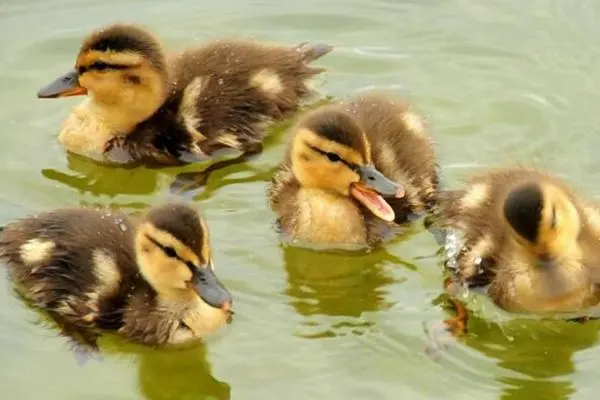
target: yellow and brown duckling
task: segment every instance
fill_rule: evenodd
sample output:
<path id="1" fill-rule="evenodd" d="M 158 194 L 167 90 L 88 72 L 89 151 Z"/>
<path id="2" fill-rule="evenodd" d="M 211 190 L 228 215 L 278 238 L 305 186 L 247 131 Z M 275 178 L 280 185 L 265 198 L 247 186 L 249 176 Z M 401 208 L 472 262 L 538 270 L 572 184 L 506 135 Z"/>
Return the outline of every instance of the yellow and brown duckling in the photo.
<path id="1" fill-rule="evenodd" d="M 58 137 L 60 143 L 69 151 L 101 162 L 127 164 L 137 163 L 171 165 L 193 162 L 214 154 L 218 150 L 233 148 L 245 152 L 259 151 L 266 122 L 283 118 L 293 112 L 310 93 L 309 80 L 325 69 L 310 66 L 311 62 L 330 52 L 330 45 L 304 43 L 294 47 L 275 46 L 247 40 L 221 40 L 167 56 L 157 39 L 143 28 L 134 25 L 116 24 L 96 30 L 83 42 L 75 63 L 75 68 L 39 91 L 39 98 L 52 98 L 87 94 L 88 98 L 76 107 L 65 122 Z"/>
<path id="2" fill-rule="evenodd" d="M 372 246 L 385 238 L 391 227 L 408 221 L 410 216 L 424 212 L 435 204 L 438 181 L 438 173 L 432 141 L 426 130 L 424 120 L 403 100 L 381 93 L 367 93 L 339 103 L 322 106 L 305 115 L 293 129 L 286 155 L 274 177 L 268 191 L 271 207 L 277 213 L 279 226 L 283 234 L 295 240 L 306 244 Z"/>
<path id="3" fill-rule="evenodd" d="M 582 199 L 559 178 L 537 170 L 518 167 L 483 172 L 469 179 L 466 188 L 446 193 L 441 201 L 440 223 L 445 227 L 447 236 L 447 265 L 455 274 L 454 280 L 470 287 L 486 288 L 491 299 L 500 307 L 511 312 L 543 314 L 581 311 L 600 302 L 600 214 L 597 209 Z"/>
<path id="4" fill-rule="evenodd" d="M 0 258 L 7 263 L 12 278 L 20 292 L 36 307 L 47 312 L 69 336 L 95 349 L 98 330 L 114 330 L 132 341 L 153 346 L 181 343 L 202 338 L 228 323 L 231 316 L 231 295 L 217 278 L 213 269 L 207 226 L 201 216 L 188 206 L 176 203 L 168 203 L 151 209 L 138 221 L 133 221 L 126 216 L 116 212 L 79 208 L 57 210 L 18 220 L 6 226 L 0 236 Z"/>

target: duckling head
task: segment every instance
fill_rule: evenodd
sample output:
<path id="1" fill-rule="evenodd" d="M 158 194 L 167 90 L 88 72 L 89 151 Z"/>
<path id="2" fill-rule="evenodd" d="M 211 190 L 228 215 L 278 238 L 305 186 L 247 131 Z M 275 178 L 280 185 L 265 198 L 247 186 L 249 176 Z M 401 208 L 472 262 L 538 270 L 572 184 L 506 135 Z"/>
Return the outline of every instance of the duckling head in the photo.
<path id="1" fill-rule="evenodd" d="M 326 106 L 309 114 L 298 126 L 293 138 L 290 157 L 293 174 L 303 188 L 323 190 L 340 196 L 351 197 L 363 205 L 381 220 L 393 221 L 395 217 L 394 211 L 382 196 L 402 198 L 405 192 L 401 185 L 387 178 L 374 167 L 371 158 L 370 142 L 354 118 L 348 113 L 333 106 Z"/>
<path id="2" fill-rule="evenodd" d="M 541 182 L 529 182 L 517 186 L 508 193 L 503 205 L 503 215 L 514 233 L 518 243 L 537 259 L 536 265 L 542 267 L 552 266 L 564 254 L 575 248 L 581 229 L 581 220 L 577 209 L 565 192 L 554 184 Z"/>
<path id="3" fill-rule="evenodd" d="M 146 214 L 137 231 L 135 238 L 135 251 L 141 274 L 160 296 L 173 300 L 190 301 L 190 299 L 199 299 L 209 306 L 210 312 L 216 315 L 217 310 L 229 313 L 232 300 L 231 294 L 219 280 L 213 269 L 208 232 L 205 222 L 194 210 L 183 204 L 169 203 L 152 209 Z"/>
<path id="4" fill-rule="evenodd" d="M 148 31 L 134 25 L 116 24 L 94 31 L 82 44 L 73 69 L 38 91 L 38 98 L 55 98 L 90 94 L 95 105 L 115 110 L 134 119 L 138 122 L 150 116 L 163 103 L 167 93 L 167 72 L 165 56 L 159 43 Z"/>

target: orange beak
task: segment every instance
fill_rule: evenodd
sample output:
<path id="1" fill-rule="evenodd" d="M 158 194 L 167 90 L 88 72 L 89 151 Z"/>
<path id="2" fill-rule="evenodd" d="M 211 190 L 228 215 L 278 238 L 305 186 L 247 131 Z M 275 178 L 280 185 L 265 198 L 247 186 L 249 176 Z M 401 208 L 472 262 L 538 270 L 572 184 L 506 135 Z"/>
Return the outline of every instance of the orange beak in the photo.
<path id="1" fill-rule="evenodd" d="M 38 98 L 54 98 L 74 96 L 83 95 L 87 94 L 87 89 L 79 85 L 78 74 L 76 70 L 73 70 L 61 76 L 46 86 L 39 90 L 37 94 Z"/>

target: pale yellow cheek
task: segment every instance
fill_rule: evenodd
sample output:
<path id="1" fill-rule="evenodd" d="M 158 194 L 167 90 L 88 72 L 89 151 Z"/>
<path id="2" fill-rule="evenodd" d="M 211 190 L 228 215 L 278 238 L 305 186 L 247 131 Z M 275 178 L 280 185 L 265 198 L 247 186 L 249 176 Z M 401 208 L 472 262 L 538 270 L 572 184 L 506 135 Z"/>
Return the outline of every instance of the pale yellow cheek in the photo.
<path id="1" fill-rule="evenodd" d="M 166 287 L 170 287 L 178 289 L 186 289 L 188 285 L 188 281 L 192 278 L 191 273 L 187 268 L 182 266 L 179 262 L 167 260 L 160 265 L 158 273 L 162 282 L 161 283 Z"/>
<path id="2" fill-rule="evenodd" d="M 344 195 L 349 195 L 350 184 L 359 180 L 358 176 L 349 171 L 346 167 L 339 165 L 332 166 L 330 165 L 326 165 L 322 167 L 322 173 L 320 181 L 320 187 L 327 189 L 333 189 Z"/>

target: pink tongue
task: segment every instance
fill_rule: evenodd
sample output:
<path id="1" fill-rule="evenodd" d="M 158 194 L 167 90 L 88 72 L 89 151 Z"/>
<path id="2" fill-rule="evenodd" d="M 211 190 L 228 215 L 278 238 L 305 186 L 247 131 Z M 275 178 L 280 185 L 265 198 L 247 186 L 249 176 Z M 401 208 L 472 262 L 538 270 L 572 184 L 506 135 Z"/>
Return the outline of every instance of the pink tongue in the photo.
<path id="1" fill-rule="evenodd" d="M 351 187 L 351 194 L 359 201 L 364 205 L 375 215 L 381 219 L 390 222 L 394 220 L 395 214 L 393 210 L 389 204 L 378 194 L 374 192 L 361 190 L 356 187 Z"/>

